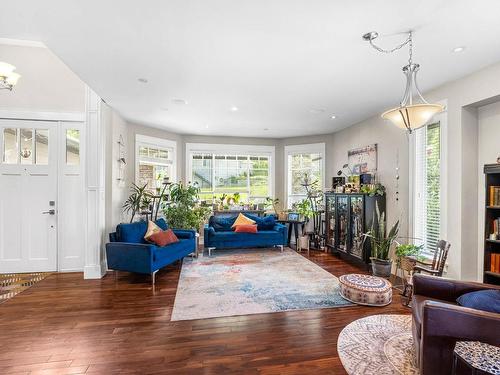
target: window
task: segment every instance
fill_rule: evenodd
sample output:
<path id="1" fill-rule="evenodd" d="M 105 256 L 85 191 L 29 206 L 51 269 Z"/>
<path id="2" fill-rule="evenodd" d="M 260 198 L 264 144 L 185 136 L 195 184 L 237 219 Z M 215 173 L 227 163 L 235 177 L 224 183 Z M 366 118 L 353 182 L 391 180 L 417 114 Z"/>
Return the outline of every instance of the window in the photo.
<path id="1" fill-rule="evenodd" d="M 136 184 L 143 187 L 146 183 L 148 191 L 155 193 L 160 189 L 165 178 L 172 182 L 176 180 L 175 156 L 176 148 L 176 142 L 172 141 L 139 135 L 136 135 Z"/>
<path id="2" fill-rule="evenodd" d="M 40 165 L 48 165 L 48 142 L 49 134 L 48 129 L 16 128 L 3 128 L 3 163 L 7 164 Z"/>
<path id="3" fill-rule="evenodd" d="M 306 175 L 311 182 L 317 181 L 319 190 L 324 188 L 324 167 L 325 143 L 319 143 L 317 144 L 310 144 L 291 146 L 285 146 L 285 161 L 287 207 L 291 209 L 292 205 L 306 197 L 306 191 L 303 183 Z"/>
<path id="4" fill-rule="evenodd" d="M 80 131 L 77 129 L 66 129 L 66 164 L 75 166 L 80 164 Z"/>
<path id="5" fill-rule="evenodd" d="M 239 193 L 241 202 L 253 201 L 255 203 L 263 202 L 267 196 L 273 196 L 271 177 L 272 156 L 274 152 L 274 147 L 256 146 L 216 145 L 186 144 L 188 179 L 198 184 L 201 190 L 200 196 L 201 200 L 211 201 L 216 196 Z"/>
<path id="6" fill-rule="evenodd" d="M 436 122 L 423 127 L 415 131 L 414 136 L 413 185 L 413 236 L 417 244 L 423 244 L 423 255 L 430 257 L 433 255 L 437 242 L 442 236 L 442 193 L 441 189 L 442 173 L 441 163 L 442 157 L 442 130 L 440 122 Z"/>

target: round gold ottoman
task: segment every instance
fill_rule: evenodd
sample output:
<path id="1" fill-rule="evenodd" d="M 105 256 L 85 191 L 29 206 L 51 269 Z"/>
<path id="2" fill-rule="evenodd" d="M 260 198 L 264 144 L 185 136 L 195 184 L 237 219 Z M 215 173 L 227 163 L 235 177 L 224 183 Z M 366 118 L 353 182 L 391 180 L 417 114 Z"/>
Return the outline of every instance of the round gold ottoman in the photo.
<path id="1" fill-rule="evenodd" d="M 374 276 L 361 274 L 347 274 L 342 276 L 339 278 L 340 284 L 340 293 L 343 298 L 356 304 L 372 306 L 384 306 L 390 304 L 392 301 L 392 284 L 386 279 Z"/>

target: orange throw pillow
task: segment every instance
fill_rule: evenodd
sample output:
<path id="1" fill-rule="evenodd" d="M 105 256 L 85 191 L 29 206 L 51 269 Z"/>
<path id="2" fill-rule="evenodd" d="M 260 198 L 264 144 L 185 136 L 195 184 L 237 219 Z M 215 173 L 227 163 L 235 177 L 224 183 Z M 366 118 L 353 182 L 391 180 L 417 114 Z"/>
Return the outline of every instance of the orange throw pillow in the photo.
<path id="1" fill-rule="evenodd" d="M 257 225 L 255 224 L 248 225 L 244 224 L 245 225 L 237 225 L 235 228 L 235 232 L 242 233 L 257 233 Z"/>
<path id="2" fill-rule="evenodd" d="M 168 230 L 153 233 L 153 234 L 148 237 L 148 240 L 153 243 L 160 247 L 163 247 L 168 245 L 174 243 L 178 242 L 179 240 L 175 234 L 171 229 L 166 229 Z"/>
<path id="3" fill-rule="evenodd" d="M 232 228 L 234 228 L 239 225 L 248 225 L 255 224 L 255 221 L 251 219 L 250 219 L 241 213 L 240 212 L 237 218 L 232 226 Z"/>

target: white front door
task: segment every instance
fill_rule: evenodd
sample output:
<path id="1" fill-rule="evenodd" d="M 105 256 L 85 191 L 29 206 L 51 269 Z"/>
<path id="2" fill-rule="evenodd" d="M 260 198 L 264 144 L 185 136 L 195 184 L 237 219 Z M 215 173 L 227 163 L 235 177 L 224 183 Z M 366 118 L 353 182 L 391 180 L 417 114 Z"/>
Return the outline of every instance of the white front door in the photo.
<path id="1" fill-rule="evenodd" d="M 57 122 L 15 120 L 0 120 L 0 273 L 51 271 L 57 271 L 57 202 L 58 126 Z"/>

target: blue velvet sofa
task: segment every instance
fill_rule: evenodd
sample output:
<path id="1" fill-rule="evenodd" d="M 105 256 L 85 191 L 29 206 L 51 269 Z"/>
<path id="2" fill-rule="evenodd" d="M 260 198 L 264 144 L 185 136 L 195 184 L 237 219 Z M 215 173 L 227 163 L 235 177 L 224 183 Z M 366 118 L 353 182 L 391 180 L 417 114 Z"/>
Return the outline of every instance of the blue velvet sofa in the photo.
<path id="1" fill-rule="evenodd" d="M 210 217 L 209 222 L 204 229 L 204 246 L 207 248 L 210 256 L 212 250 L 217 249 L 245 248 L 264 247 L 271 247 L 278 246 L 283 252 L 283 247 L 287 242 L 287 227 L 281 224 L 277 223 L 273 216 L 260 217 L 249 214 L 243 214 L 247 217 L 255 221 L 257 225 L 258 233 L 235 233 L 231 227 L 238 216 L 214 216 Z"/>
<path id="2" fill-rule="evenodd" d="M 147 230 L 147 222 L 141 221 L 132 223 L 124 223 L 117 225 L 116 232 L 110 233 L 110 242 L 106 244 L 106 252 L 108 269 L 148 274 L 151 274 L 153 286 L 155 281 L 155 274 L 159 269 L 176 261 L 196 251 L 196 239 L 194 230 L 173 230 L 180 241 L 163 247 L 159 247 L 144 240 L 144 236 Z M 168 226 L 164 219 L 160 219 L 155 222 L 161 229 L 166 230 Z"/>

